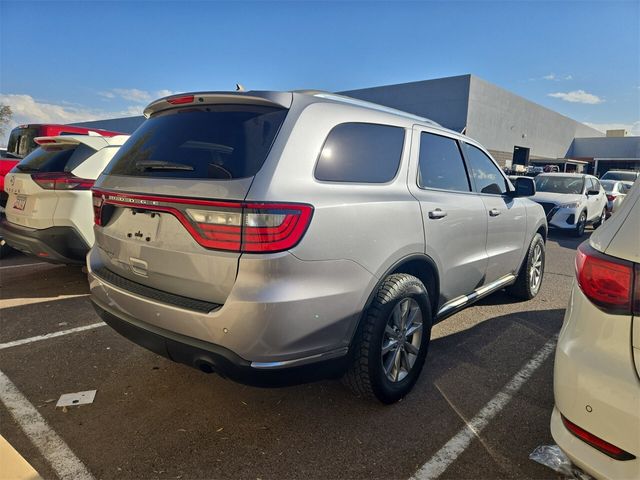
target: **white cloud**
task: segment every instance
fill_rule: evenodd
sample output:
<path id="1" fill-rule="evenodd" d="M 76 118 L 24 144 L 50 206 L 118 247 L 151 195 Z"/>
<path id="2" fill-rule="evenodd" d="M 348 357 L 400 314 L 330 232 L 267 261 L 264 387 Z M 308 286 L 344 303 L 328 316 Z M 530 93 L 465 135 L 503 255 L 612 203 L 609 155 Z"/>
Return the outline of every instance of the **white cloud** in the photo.
<path id="1" fill-rule="evenodd" d="M 142 107 L 138 105 L 130 106 L 123 110 L 109 111 L 91 108 L 80 105 L 73 105 L 43 102 L 35 99 L 29 95 L 13 94 L 0 94 L 0 104 L 5 104 L 10 106 L 13 112 L 11 123 L 6 130 L 4 137 L 0 139 L 0 144 L 5 145 L 10 131 L 16 125 L 32 123 L 60 123 L 65 124 L 104 119 L 138 115 L 142 115 Z"/>
<path id="2" fill-rule="evenodd" d="M 573 79 L 573 76 L 569 74 L 561 75 L 557 75 L 554 73 L 549 73 L 548 75 L 544 75 L 541 79 L 549 81 L 567 81 Z"/>
<path id="3" fill-rule="evenodd" d="M 115 88 L 105 91 L 98 92 L 98 95 L 108 99 L 113 99 L 118 98 L 139 103 L 148 103 L 153 100 L 171 95 L 175 92 L 167 89 L 163 89 L 156 91 L 148 91 L 134 88 L 130 89 L 119 88 Z"/>
<path id="4" fill-rule="evenodd" d="M 640 136 L 640 120 L 630 123 L 599 123 L 583 122 L 588 126 L 598 130 L 604 133 L 608 130 L 612 130 L 623 129 L 627 131 L 629 136 Z"/>
<path id="5" fill-rule="evenodd" d="M 595 95 L 587 92 L 583 90 L 576 90 L 564 93 L 566 92 L 549 93 L 548 96 L 555 98 L 559 98 L 565 101 L 573 103 L 596 104 L 603 103 L 605 100 Z"/>

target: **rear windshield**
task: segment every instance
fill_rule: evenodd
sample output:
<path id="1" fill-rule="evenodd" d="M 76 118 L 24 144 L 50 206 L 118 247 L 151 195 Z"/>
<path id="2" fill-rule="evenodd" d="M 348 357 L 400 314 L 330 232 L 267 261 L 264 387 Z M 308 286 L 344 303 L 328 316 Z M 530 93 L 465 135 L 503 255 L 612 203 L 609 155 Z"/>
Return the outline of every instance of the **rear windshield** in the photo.
<path id="1" fill-rule="evenodd" d="M 24 158 L 16 167 L 17 170 L 23 172 L 70 172 L 76 168 L 97 151 L 83 144 L 75 146 L 55 146 L 39 147 Z"/>
<path id="2" fill-rule="evenodd" d="M 609 171 L 603 175 L 602 179 L 620 181 L 626 181 L 635 182 L 637 176 L 637 172 L 617 172 Z"/>
<path id="3" fill-rule="evenodd" d="M 114 157 L 105 171 L 106 174 L 144 177 L 185 178 L 228 180 L 254 176 L 262 166 L 287 113 L 286 109 L 252 105 L 215 105 L 196 108 L 179 109 L 161 113 L 148 119 L 135 132 Z"/>

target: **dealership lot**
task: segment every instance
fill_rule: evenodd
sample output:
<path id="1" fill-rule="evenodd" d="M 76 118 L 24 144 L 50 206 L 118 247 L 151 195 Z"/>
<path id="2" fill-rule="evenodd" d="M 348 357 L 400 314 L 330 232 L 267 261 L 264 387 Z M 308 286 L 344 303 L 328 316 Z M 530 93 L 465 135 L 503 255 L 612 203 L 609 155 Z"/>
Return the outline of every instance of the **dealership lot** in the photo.
<path id="1" fill-rule="evenodd" d="M 421 478 L 429 478 L 444 469 L 439 478 L 549 478 L 556 474 L 528 459 L 529 453 L 538 445 L 553 443 L 548 429 L 553 400 L 552 381 L 553 355 L 541 356 L 506 402 L 500 392 L 527 363 L 553 341 L 562 321 L 573 276 L 573 259 L 579 240 L 554 234 L 548 241 L 546 275 L 540 295 L 530 302 L 517 302 L 500 292 L 435 326 L 426 368 L 414 391 L 400 403 L 388 407 L 354 398 L 337 380 L 280 389 L 260 389 L 239 385 L 169 361 L 130 343 L 99 322 L 90 304 L 85 276 L 80 268 L 51 265 L 16 255 L 2 262 L 0 272 L 0 371 L 40 414 L 45 427 L 56 433 L 60 444 L 68 446 L 71 457 L 55 456 L 57 465 L 78 461 L 96 478 L 408 478 L 426 464 Z M 56 472 L 50 465 L 52 449 L 37 449 L 38 439 L 27 435 L 6 409 L 6 390 L 0 393 L 0 433 L 46 478 L 56 478 Z M 95 401 L 87 406 L 55 409 L 55 402 L 62 394 L 97 389 Z M 476 428 L 467 445 L 458 441 L 468 422 Z M 478 414 L 488 407 L 495 410 L 488 421 L 478 423 Z M 72 329 L 70 334 L 41 338 L 46 335 Z"/>

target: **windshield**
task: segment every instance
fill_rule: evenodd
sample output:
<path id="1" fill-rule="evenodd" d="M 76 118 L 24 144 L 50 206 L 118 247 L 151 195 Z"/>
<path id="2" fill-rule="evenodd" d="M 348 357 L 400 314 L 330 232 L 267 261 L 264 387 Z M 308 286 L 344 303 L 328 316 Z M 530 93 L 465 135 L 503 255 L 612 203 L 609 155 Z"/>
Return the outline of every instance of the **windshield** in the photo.
<path id="1" fill-rule="evenodd" d="M 637 178 L 637 172 L 630 171 L 628 172 L 617 172 L 609 171 L 604 174 L 602 178 L 604 180 L 608 180 L 627 181 L 634 182 Z"/>
<path id="2" fill-rule="evenodd" d="M 543 176 L 541 175 L 535 178 L 536 190 L 538 192 L 548 192 L 566 194 L 578 194 L 582 193 L 584 182 L 583 178 L 561 176 L 557 175 L 553 175 Z"/>
<path id="3" fill-rule="evenodd" d="M 79 145 L 51 146 L 37 148 L 23 159 L 16 167 L 16 171 L 25 172 L 70 172 L 97 151 L 83 144 Z"/>
<path id="4" fill-rule="evenodd" d="M 254 105 L 211 105 L 195 108 L 184 108 L 161 113 L 153 116 L 142 124 L 113 158 L 104 173 L 116 175 L 174 178 L 190 178 L 227 180 L 254 176 L 263 164 L 287 113 L 286 109 Z"/>
<path id="5" fill-rule="evenodd" d="M 39 134 L 38 128 L 18 127 L 11 131 L 7 147 L 7 154 L 16 158 L 23 158 L 38 147 L 34 140 Z"/>

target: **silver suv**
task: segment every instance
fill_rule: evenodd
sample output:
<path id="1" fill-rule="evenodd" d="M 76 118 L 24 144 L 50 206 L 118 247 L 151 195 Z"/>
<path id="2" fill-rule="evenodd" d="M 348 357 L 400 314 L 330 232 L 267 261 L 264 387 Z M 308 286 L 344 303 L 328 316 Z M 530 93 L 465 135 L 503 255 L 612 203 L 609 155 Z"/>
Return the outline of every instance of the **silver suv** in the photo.
<path id="1" fill-rule="evenodd" d="M 87 257 L 92 300 L 100 316 L 117 331 L 144 347 L 173 360 L 246 383 L 263 386 L 288 384 L 341 375 L 356 393 L 390 404 L 410 392 L 423 367 L 433 324 L 490 293 L 506 287 L 517 296 L 528 300 L 537 294 L 543 277 L 547 225 L 542 207 L 522 197 L 536 193 L 532 179 L 520 178 L 514 187 L 479 143 L 422 118 L 349 98 L 321 92 L 211 92 L 168 97 L 153 102 L 144 110 L 148 120 L 132 135 L 96 182 L 94 196 L 96 244 Z"/>

